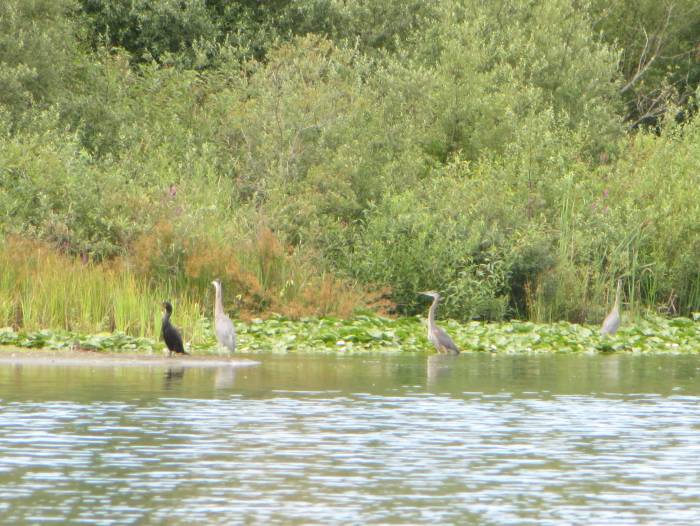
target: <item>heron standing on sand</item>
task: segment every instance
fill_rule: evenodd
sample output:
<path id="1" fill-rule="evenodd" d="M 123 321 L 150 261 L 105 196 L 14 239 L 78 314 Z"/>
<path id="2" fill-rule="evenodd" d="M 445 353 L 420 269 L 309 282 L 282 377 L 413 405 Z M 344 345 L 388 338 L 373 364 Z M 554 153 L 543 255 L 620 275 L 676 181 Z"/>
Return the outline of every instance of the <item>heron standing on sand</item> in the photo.
<path id="1" fill-rule="evenodd" d="M 433 298 L 433 302 L 429 310 L 428 323 L 428 338 L 438 352 L 443 353 L 459 354 L 461 352 L 446 332 L 435 324 L 435 318 L 437 306 L 441 298 L 438 292 L 434 291 L 426 291 L 418 293 Z"/>
<path id="2" fill-rule="evenodd" d="M 609 334 L 611 335 L 615 334 L 619 327 L 621 322 L 620 307 L 620 301 L 622 286 L 622 280 L 618 278 L 614 306 L 604 320 L 601 327 L 600 332 L 601 335 L 605 335 Z"/>
<path id="3" fill-rule="evenodd" d="M 169 356 L 171 356 L 173 352 L 183 354 L 188 354 L 184 349 L 182 338 L 180 333 L 176 327 L 171 323 L 170 318 L 172 314 L 173 308 L 170 302 L 166 301 L 162 303 L 162 305 L 165 311 L 162 320 L 161 335 L 169 351 Z"/>
<path id="4" fill-rule="evenodd" d="M 225 313 L 222 298 L 222 286 L 219 278 L 211 282 L 215 289 L 215 300 L 214 313 L 215 333 L 218 343 L 229 350 L 230 352 L 234 352 L 236 347 L 236 334 L 234 325 L 230 318 Z"/>

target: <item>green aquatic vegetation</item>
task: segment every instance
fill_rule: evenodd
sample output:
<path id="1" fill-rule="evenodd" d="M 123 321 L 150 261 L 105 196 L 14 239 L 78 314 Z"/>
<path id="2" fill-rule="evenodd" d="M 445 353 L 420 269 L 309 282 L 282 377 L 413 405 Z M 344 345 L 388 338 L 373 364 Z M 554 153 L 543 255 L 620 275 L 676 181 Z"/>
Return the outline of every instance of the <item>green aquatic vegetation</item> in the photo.
<path id="1" fill-rule="evenodd" d="M 443 321 L 443 325 L 464 352 L 518 353 L 523 352 L 554 352 L 563 353 L 586 352 L 700 352 L 700 322 L 685 318 L 648 317 L 627 321 L 615 336 L 600 336 L 597 326 L 581 325 L 564 322 L 541 324 L 525 321 L 497 323 Z M 346 319 L 330 317 L 293 320 L 279 316 L 264 320 L 255 319 L 247 323 L 235 321 L 238 337 L 238 352 L 306 353 L 433 352 L 426 338 L 425 320 L 416 316 L 393 319 L 368 315 Z M 148 338 L 131 336 L 121 332 L 92 334 L 88 335 L 65 331 L 52 331 L 18 332 L 6 327 L 0 330 L 0 344 L 23 348 L 72 349 L 91 351 L 158 353 L 165 352 L 164 343 Z M 185 333 L 186 346 L 192 354 L 227 354 L 217 346 L 209 319 L 200 319 L 195 330 L 197 338 L 192 342 Z"/>
<path id="2" fill-rule="evenodd" d="M 150 353 L 163 346 L 147 338 L 130 336 L 122 332 L 83 335 L 66 331 L 54 331 L 46 330 L 30 332 L 17 332 L 9 328 L 2 328 L 0 332 L 0 345 L 7 345 L 24 348 L 40 348 L 54 350 L 62 350 L 71 349 L 89 351 L 134 352 L 141 352 Z"/>

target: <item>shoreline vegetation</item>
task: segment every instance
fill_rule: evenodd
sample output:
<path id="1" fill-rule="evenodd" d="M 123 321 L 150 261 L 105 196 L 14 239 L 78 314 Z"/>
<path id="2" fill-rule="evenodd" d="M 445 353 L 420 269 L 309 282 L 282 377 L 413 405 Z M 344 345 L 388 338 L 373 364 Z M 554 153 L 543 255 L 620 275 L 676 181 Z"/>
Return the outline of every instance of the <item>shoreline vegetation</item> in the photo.
<path id="1" fill-rule="evenodd" d="M 700 315 L 696 320 L 680 317 L 672 319 L 657 317 L 626 320 L 616 335 L 600 336 L 599 327 L 565 322 L 546 324 L 518 321 L 492 323 L 478 322 L 460 323 L 453 320 L 444 320 L 443 325 L 450 333 L 462 352 L 511 353 L 553 352 L 558 353 L 592 352 L 677 353 L 700 353 Z M 259 353 L 335 353 L 346 354 L 380 352 L 416 352 L 432 354 L 433 350 L 425 335 L 425 320 L 416 316 L 393 319 L 372 315 L 361 315 L 346 319 L 328 317 L 291 320 L 280 316 L 235 323 L 238 337 L 238 347 L 235 356 Z M 88 335 L 65 331 L 15 331 L 10 328 L 0 329 L 0 347 L 97 352 L 119 352 L 163 355 L 166 351 L 163 342 L 146 337 L 133 337 L 120 332 Z M 209 320 L 201 318 L 197 333 L 198 339 L 192 340 L 185 334 L 186 349 L 195 356 L 232 356 L 218 347 Z"/>
<path id="2" fill-rule="evenodd" d="M 642 1 L 633 10 L 625 0 L 500 0 L 274 1 L 5 0 L 0 5 L 0 327 L 13 327 L 3 337 L 32 345 L 103 345 L 128 348 L 157 349 L 161 301 L 174 303 L 173 321 L 196 350 L 209 348 L 214 279 L 221 278 L 228 313 L 242 332 L 241 349 L 393 349 L 418 350 L 424 346 L 416 317 L 429 308 L 416 291 L 437 289 L 444 298 L 437 317 L 464 350 L 544 348 L 557 340 L 563 349 L 598 349 L 597 326 L 610 308 L 617 278 L 622 278 L 623 314 L 640 322 L 624 324 L 610 345 L 649 347 L 695 342 L 691 317 L 700 310 L 700 12 L 696 0 Z"/>

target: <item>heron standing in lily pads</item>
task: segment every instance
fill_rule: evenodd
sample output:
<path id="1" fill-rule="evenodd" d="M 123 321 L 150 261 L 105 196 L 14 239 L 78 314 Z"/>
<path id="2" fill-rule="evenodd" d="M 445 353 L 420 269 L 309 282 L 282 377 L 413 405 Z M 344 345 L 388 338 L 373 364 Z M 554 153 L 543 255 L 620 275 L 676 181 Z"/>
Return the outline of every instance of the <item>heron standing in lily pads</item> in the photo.
<path id="1" fill-rule="evenodd" d="M 622 280 L 618 278 L 614 306 L 604 320 L 601 327 L 600 332 L 601 335 L 615 334 L 621 323 L 620 306 L 620 302 L 622 286 Z"/>
<path id="2" fill-rule="evenodd" d="M 438 352 L 443 353 L 458 354 L 461 352 L 447 333 L 435 323 L 435 317 L 438 304 L 441 298 L 438 292 L 434 291 L 425 291 L 418 294 L 434 298 L 429 311 L 428 322 L 428 338 Z"/>

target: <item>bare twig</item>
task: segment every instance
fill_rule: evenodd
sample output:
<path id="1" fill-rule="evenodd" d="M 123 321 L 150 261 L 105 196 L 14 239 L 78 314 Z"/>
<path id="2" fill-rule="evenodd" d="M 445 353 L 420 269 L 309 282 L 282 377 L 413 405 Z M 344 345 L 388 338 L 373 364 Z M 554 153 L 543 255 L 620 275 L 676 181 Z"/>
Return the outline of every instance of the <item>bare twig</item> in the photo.
<path id="1" fill-rule="evenodd" d="M 672 3 L 668 8 L 665 21 L 662 28 L 650 38 L 645 28 L 641 27 L 645 37 L 645 43 L 639 58 L 636 72 L 628 82 L 620 89 L 620 93 L 624 93 L 634 86 L 639 79 L 643 77 L 658 57 L 662 48 L 665 43 L 665 34 L 670 23 L 673 9 Z M 653 45 L 653 51 L 650 51 Z"/>

